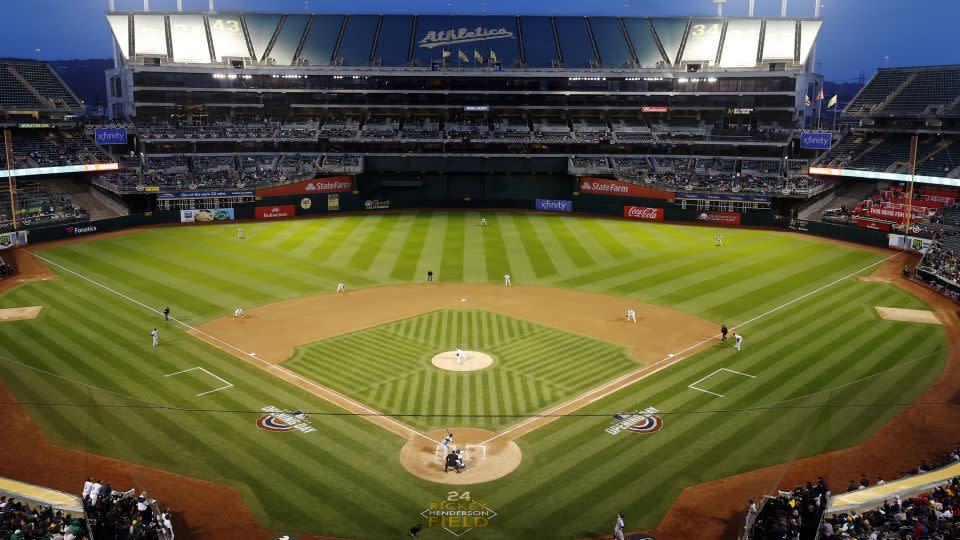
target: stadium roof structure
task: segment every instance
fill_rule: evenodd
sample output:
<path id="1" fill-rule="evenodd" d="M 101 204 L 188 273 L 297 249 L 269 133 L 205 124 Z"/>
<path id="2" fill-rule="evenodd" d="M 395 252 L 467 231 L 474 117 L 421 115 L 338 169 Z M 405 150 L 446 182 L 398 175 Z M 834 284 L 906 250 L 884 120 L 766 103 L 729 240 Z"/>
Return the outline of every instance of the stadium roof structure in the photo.
<path id="1" fill-rule="evenodd" d="M 937 117 L 948 118 L 953 117 L 960 118 L 960 65 L 947 65 L 880 69 L 870 81 L 845 108 L 844 114 L 866 117 L 878 117 L 922 118 Z"/>
<path id="2" fill-rule="evenodd" d="M 690 70 L 743 71 L 796 69 L 806 64 L 822 24 L 822 19 L 680 17 L 664 18 L 590 16 L 566 16 L 305 14 L 219 12 L 211 13 L 110 12 L 106 15 L 120 57 L 127 63 L 248 67 L 345 68 L 410 69 L 539 69 L 659 69 L 682 68 Z"/>
<path id="3" fill-rule="evenodd" d="M 47 63 L 37 61 L 0 59 L 0 113 L 61 112 L 67 113 L 80 112 L 84 109 L 84 105 Z"/>

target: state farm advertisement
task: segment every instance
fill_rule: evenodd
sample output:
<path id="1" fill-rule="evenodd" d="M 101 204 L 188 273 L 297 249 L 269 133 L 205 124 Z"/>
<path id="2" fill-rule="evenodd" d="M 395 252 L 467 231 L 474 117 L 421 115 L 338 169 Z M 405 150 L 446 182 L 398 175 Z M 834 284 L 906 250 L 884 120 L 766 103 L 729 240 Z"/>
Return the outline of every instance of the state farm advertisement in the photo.
<path id="1" fill-rule="evenodd" d="M 277 206 L 255 207 L 255 215 L 256 219 L 273 219 L 294 217 L 296 212 L 296 205 L 277 205 Z"/>
<path id="2" fill-rule="evenodd" d="M 674 198 L 676 193 L 658 190 L 635 184 L 608 179 L 588 177 L 582 177 L 579 183 L 579 189 L 580 193 L 634 197 L 665 199 Z"/>
<path id="3" fill-rule="evenodd" d="M 724 225 L 739 225 L 741 222 L 741 214 L 736 212 L 704 211 L 697 215 L 697 221 L 705 222 Z"/>
<path id="4" fill-rule="evenodd" d="M 339 193 L 352 191 L 352 177 L 346 176 L 341 176 L 337 177 L 320 178 L 273 187 L 256 190 L 256 196 L 273 196 L 315 194 Z"/>
<path id="5" fill-rule="evenodd" d="M 634 219 L 648 221 L 664 221 L 664 210 L 661 208 L 657 208 L 634 206 L 624 206 L 624 217 Z"/>

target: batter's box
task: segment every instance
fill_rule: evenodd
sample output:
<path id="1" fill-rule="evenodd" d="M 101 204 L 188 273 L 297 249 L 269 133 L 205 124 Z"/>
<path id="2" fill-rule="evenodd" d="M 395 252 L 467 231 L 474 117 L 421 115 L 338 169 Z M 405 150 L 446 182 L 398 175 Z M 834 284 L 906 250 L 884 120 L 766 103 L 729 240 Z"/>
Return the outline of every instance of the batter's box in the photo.
<path id="1" fill-rule="evenodd" d="M 183 374 L 195 371 L 200 371 L 217 380 L 222 385 L 213 389 L 196 394 L 196 397 L 200 397 L 211 393 L 227 389 L 233 387 L 233 384 L 218 376 L 206 369 L 201 367 L 195 367 L 165 375 L 165 377 L 169 377 Z"/>
<path id="2" fill-rule="evenodd" d="M 725 372 L 739 376 L 751 378 L 756 378 L 755 376 L 725 368 L 720 368 L 704 377 L 688 385 L 689 388 L 716 396 L 721 398 L 725 396 L 717 392 L 705 389 L 699 386 L 704 385 L 704 382 L 713 377 L 721 372 Z"/>

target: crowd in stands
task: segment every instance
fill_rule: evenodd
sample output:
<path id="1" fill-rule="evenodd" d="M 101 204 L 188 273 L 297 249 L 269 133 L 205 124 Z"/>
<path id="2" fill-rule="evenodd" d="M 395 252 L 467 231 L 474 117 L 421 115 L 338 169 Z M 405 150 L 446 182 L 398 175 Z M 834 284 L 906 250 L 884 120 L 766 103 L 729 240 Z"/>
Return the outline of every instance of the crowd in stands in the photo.
<path id="1" fill-rule="evenodd" d="M 135 496 L 135 490 L 121 491 L 113 490 L 109 482 L 88 478 L 83 486 L 82 499 L 93 537 L 97 540 L 108 539 L 128 540 L 151 539 L 174 540 L 172 517 L 169 507 L 161 510 L 155 500 L 149 499 L 144 491 Z"/>
<path id="2" fill-rule="evenodd" d="M 68 195 L 53 194 L 32 180 L 19 180 L 17 184 L 15 204 L 19 226 L 34 226 L 45 223 L 72 222 L 83 221 L 89 219 L 89 214 L 83 209 L 75 205 Z M 10 209 L 10 196 L 8 191 L 0 191 L 0 231 L 12 230 L 13 220 Z"/>
<path id="3" fill-rule="evenodd" d="M 859 170 L 892 172 L 909 174 L 911 135 L 893 134 L 852 131 L 847 134 L 827 152 L 817 160 L 816 166 L 839 167 Z M 954 135 L 922 135 L 918 140 L 916 174 L 920 175 L 955 178 L 960 176 L 960 139 Z"/>
<path id="4" fill-rule="evenodd" d="M 12 497 L 0 496 L 0 538 L 12 540 L 32 540 L 36 539 L 53 540 L 83 540 L 89 538 L 89 533 L 86 520 L 81 517 L 73 517 L 51 507 L 42 505 L 31 505 Z M 104 536 L 104 538 L 113 538 L 116 536 Z"/>
<path id="5" fill-rule="evenodd" d="M 760 507 L 751 500 L 748 507 L 746 520 L 747 538 L 753 540 L 918 540 L 960 540 L 960 478 L 955 478 L 947 484 L 907 500 L 891 499 L 880 508 L 860 513 L 847 513 L 824 517 L 832 492 L 821 476 L 815 484 L 808 482 L 788 492 L 782 491 L 775 497 L 767 498 Z M 921 474 L 957 463 L 960 459 L 960 444 L 953 451 L 937 455 L 929 464 L 925 459 L 915 469 L 902 473 L 901 478 Z M 851 479 L 844 492 L 863 490 L 875 485 L 883 485 L 887 481 L 879 474 L 872 483 L 864 472 L 858 480 Z"/>
<path id="6" fill-rule="evenodd" d="M 60 130 L 45 131 L 41 130 L 18 130 L 14 132 L 13 141 L 14 169 L 49 167 L 111 162 L 112 160 L 109 154 L 90 140 L 82 131 Z M 6 159 L 5 154 L 0 160 L 0 166 L 6 169 Z"/>

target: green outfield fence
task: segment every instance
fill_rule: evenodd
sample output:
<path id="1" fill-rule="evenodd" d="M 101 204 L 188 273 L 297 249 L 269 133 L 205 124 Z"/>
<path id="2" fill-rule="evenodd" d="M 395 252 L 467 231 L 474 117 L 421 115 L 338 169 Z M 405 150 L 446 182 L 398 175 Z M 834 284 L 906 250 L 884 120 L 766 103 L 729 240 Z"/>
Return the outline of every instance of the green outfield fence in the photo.
<path id="1" fill-rule="evenodd" d="M 756 210 L 741 213 L 741 226 L 778 228 L 881 247 L 889 246 L 887 234 L 879 231 L 814 221 L 792 219 L 776 215 L 772 211 Z M 136 214 L 86 222 L 29 228 L 29 242 L 36 243 L 114 231 L 139 226 L 180 223 L 179 211 L 167 210 Z M 439 209 L 536 211 L 536 198 L 526 199 L 511 198 L 427 197 L 418 192 L 391 193 L 391 199 L 375 199 L 386 204 L 386 208 L 368 212 L 373 213 L 397 210 Z M 572 199 L 572 214 L 622 218 L 625 206 L 664 208 L 664 221 L 696 223 L 699 211 L 674 205 L 663 200 L 599 195 L 581 195 Z M 328 209 L 328 195 L 298 195 L 260 198 L 257 202 L 234 206 L 237 220 L 254 220 L 256 206 L 296 206 L 296 216 L 317 216 L 367 212 L 364 204 L 367 199 L 351 193 L 341 193 L 337 210 Z M 303 204 L 304 199 L 309 199 L 311 204 Z"/>

